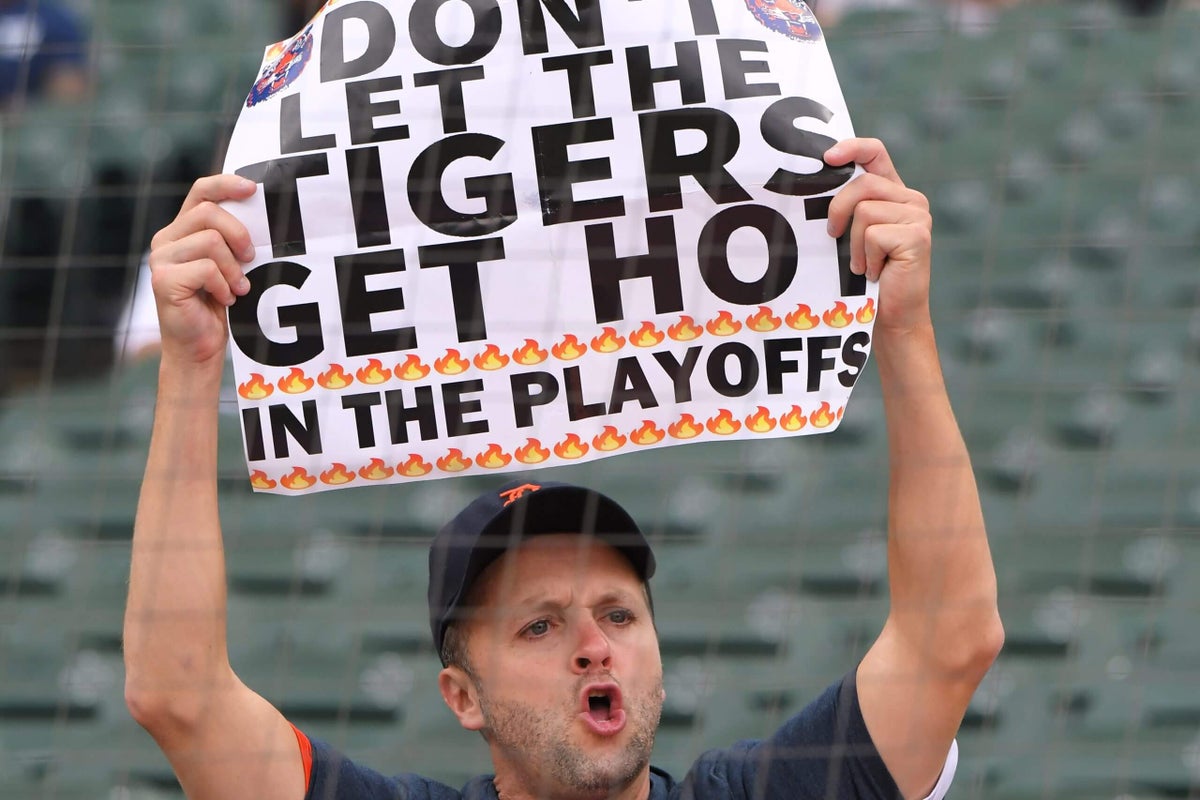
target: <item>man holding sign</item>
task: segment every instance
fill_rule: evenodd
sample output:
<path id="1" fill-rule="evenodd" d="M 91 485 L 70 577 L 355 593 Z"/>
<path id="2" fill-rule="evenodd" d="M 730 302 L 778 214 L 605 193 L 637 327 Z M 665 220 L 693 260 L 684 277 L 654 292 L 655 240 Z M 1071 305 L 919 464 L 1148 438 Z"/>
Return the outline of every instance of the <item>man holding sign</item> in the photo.
<path id="1" fill-rule="evenodd" d="M 456 790 L 410 774 L 385 779 L 306 737 L 232 672 L 225 644 L 226 596 L 216 488 L 217 404 L 227 341 L 226 311 L 251 289 L 242 268 L 255 257 L 249 233 L 220 203 L 252 197 L 255 183 L 231 175 L 197 181 L 176 220 L 155 237 L 151 261 L 163 340 L 157 415 L 136 525 L 125 634 L 126 694 L 132 714 L 157 739 L 192 800 L 396 798 L 714 798 L 943 797 L 956 765 L 955 735 L 970 698 L 1001 647 L 1003 635 L 996 604 L 996 584 L 970 460 L 952 412 L 940 370 L 929 309 L 931 219 L 925 197 L 903 184 L 881 142 L 857 138 L 840 142 L 823 154 L 829 166 L 857 164 L 866 172 L 847 184 L 828 206 L 828 234 L 849 237 L 851 270 L 879 287 L 875 340 L 889 435 L 889 566 L 891 609 L 882 631 L 860 665 L 768 740 L 705 754 L 680 783 L 649 765 L 662 698 L 662 668 L 647 587 L 654 561 L 636 527 L 612 500 L 574 487 L 519 483 L 475 501 L 438 535 L 430 555 L 430 613 L 434 636 L 446 666 L 438 677 L 442 697 L 465 729 L 481 732 L 490 747 L 495 774 Z"/>

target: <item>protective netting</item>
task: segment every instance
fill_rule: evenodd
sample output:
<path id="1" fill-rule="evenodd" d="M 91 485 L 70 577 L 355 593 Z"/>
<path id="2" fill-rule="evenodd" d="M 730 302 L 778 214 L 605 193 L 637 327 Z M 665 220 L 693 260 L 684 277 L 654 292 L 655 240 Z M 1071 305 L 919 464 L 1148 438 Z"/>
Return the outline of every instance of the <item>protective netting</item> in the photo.
<path id="1" fill-rule="evenodd" d="M 1100 2 L 982 6 L 847 2 L 825 31 L 857 131 L 885 139 L 906 182 L 930 196 L 935 218 L 934 312 L 951 395 L 978 473 L 999 581 L 1008 645 L 973 700 L 960 734 L 961 762 L 952 797 L 1200 797 L 1200 271 L 1200 10 L 1183 1 L 1135 10 Z M 75 45 L 7 18 L 51 3 L 0 4 L 0 61 L 14 88 L 0 104 L 0 798 L 180 797 L 168 763 L 127 713 L 122 697 L 121 624 L 134 513 L 154 406 L 153 328 L 125 315 L 150 235 L 173 215 L 191 180 L 211 171 L 267 43 L 288 35 L 285 4 L 220 0 L 72 0 L 87 40 Z M 679 773 L 704 749 L 764 734 L 858 662 L 886 614 L 886 453 L 877 379 L 869 372 L 836 435 L 741 446 L 687 446 L 553 472 L 614 494 L 642 519 L 659 552 L 655 594 L 668 698 L 654 762 Z M 230 577 L 230 653 L 239 675 L 304 728 L 384 771 L 417 770 L 455 785 L 488 767 L 479 738 L 461 732 L 438 695 L 424 606 L 428 536 L 484 483 L 465 480 L 283 500 L 249 493 L 232 393 L 220 441 L 222 509 Z M 82 95 L 52 69 L 52 54 L 85 77 Z"/>

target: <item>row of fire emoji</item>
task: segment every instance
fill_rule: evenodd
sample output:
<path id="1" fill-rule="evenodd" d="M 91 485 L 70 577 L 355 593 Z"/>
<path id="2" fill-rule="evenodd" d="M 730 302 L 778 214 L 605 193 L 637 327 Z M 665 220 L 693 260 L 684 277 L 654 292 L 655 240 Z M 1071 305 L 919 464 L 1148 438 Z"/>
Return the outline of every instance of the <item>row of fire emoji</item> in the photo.
<path id="1" fill-rule="evenodd" d="M 744 429 L 763 434 L 779 429 L 795 433 L 810 425 L 817 429 L 827 429 L 843 416 L 844 408 L 834 409 L 825 401 L 812 415 L 805 415 L 800 406 L 792 406 L 791 410 L 777 418 L 762 406 L 742 422 L 726 409 L 702 424 L 687 412 L 665 430 L 648 421 L 627 436 L 623 435 L 613 426 L 608 426 L 588 444 L 574 432 L 551 448 L 545 448 L 539 440 L 531 438 L 510 455 L 495 443 L 472 459 L 456 447 L 432 464 L 415 454 L 393 468 L 377 457 L 356 472 L 339 463 L 317 477 L 298 467 L 277 482 L 261 471 L 253 471 L 250 482 L 257 489 L 270 490 L 281 484 L 286 490 L 301 491 L 312 488 L 319 481 L 330 486 L 343 486 L 361 478 L 366 481 L 383 481 L 394 477 L 423 478 L 437 469 L 450 474 L 462 472 L 475 465 L 485 469 L 504 469 L 514 461 L 529 466 L 541 465 L 555 456 L 564 460 L 576 460 L 585 457 L 591 449 L 612 454 L 630 444 L 644 446 L 659 444 L 668 437 L 684 441 L 697 438 L 706 431 L 719 436 L 733 435 Z"/>
<path id="2" fill-rule="evenodd" d="M 413 354 L 391 371 L 377 359 L 372 359 L 352 376 L 336 363 L 314 380 L 297 367 L 277 382 L 279 387 L 286 394 L 303 394 L 318 385 L 326 389 L 341 390 L 358 381 L 367 385 L 380 385 L 395 377 L 407 381 L 421 381 L 434 370 L 445 376 L 461 375 L 473 366 L 486 371 L 502 370 L 512 362 L 525 366 L 536 366 L 553 357 L 565 361 L 578 359 L 588 352 L 588 346 L 570 333 L 547 351 L 530 338 L 509 357 L 492 343 L 472 360 L 465 359 L 457 349 L 450 349 L 430 367 Z M 620 336 L 614 328 L 608 327 L 591 340 L 591 349 L 600 353 L 612 353 L 623 349 L 627 343 L 642 348 L 658 346 L 668 337 L 677 343 L 699 339 L 706 331 L 715 336 L 731 336 L 741 331 L 743 324 L 725 310 L 718 317 L 702 326 L 686 315 L 665 332 L 657 330 L 652 323 L 646 322 L 627 338 Z M 875 317 L 875 302 L 869 298 L 865 305 L 854 313 L 841 301 L 818 317 L 804 303 L 781 320 L 765 305 L 747 319 L 745 325 L 756 332 L 771 333 L 786 325 L 795 330 L 811 330 L 823 322 L 833 328 L 843 328 L 855 322 L 870 323 Z M 275 387 L 260 374 L 253 373 L 250 380 L 238 387 L 239 395 L 248 400 L 263 400 L 273 394 Z"/>

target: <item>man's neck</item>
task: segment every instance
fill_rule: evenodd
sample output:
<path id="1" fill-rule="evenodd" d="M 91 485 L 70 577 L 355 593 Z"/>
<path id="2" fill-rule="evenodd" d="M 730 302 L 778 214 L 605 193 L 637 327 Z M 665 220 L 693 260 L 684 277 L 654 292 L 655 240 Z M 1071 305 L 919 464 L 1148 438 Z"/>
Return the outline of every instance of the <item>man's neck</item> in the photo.
<path id="1" fill-rule="evenodd" d="M 496 775 L 493 780 L 499 800 L 649 800 L 651 784 L 649 767 L 644 768 L 637 778 L 624 787 L 595 793 L 565 790 L 556 791 L 549 787 L 541 787 L 529 788 L 536 783 L 521 779 L 514 772 L 503 769 L 496 764 Z"/>

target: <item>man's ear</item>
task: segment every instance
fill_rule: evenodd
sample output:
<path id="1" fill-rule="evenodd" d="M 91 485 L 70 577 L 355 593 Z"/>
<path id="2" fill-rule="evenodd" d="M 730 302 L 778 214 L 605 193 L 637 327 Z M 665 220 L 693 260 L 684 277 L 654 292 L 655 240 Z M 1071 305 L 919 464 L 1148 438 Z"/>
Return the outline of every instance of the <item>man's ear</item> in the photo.
<path id="1" fill-rule="evenodd" d="M 474 680 L 460 666 L 448 666 L 439 673 L 439 688 L 445 703 L 454 714 L 464 729 L 474 731 L 480 731 L 485 724 Z"/>

